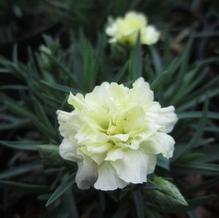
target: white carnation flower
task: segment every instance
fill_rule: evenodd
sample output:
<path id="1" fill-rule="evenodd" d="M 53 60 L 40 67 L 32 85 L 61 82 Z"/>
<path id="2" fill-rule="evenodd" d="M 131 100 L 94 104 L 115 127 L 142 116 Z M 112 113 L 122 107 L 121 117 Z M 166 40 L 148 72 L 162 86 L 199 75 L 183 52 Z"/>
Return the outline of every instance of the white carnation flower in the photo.
<path id="1" fill-rule="evenodd" d="M 59 129 L 61 134 L 64 138 L 60 146 L 60 155 L 64 159 L 76 162 L 78 166 L 76 177 L 76 183 L 80 189 L 86 189 L 93 185 L 96 189 L 107 190 L 114 190 L 118 188 L 123 188 L 130 183 L 136 184 L 147 182 L 147 175 L 153 173 L 156 163 L 156 155 L 161 154 L 167 158 L 171 158 L 174 150 L 174 139 L 168 134 L 173 128 L 177 120 L 173 105 L 162 109 L 160 104 L 154 100 L 153 92 L 143 78 L 138 78 L 130 89 L 121 84 L 104 82 L 100 86 L 96 86 L 93 91 L 84 96 L 80 94 L 74 95 L 70 94 L 68 103 L 76 109 L 71 112 L 57 110 L 59 125 Z"/>
<path id="2" fill-rule="evenodd" d="M 111 43 L 115 43 L 117 42 L 122 43 L 126 43 L 131 45 L 135 44 L 139 33 L 140 35 L 140 42 L 143 44 L 149 45 L 154 44 L 158 41 L 160 36 L 160 32 L 153 26 L 148 24 L 146 16 L 144 14 L 135 12 L 128 12 L 124 17 L 124 18 L 120 17 L 115 20 L 111 19 L 109 19 L 109 23 L 107 27 L 106 28 L 106 34 L 111 37 L 109 41 Z"/>

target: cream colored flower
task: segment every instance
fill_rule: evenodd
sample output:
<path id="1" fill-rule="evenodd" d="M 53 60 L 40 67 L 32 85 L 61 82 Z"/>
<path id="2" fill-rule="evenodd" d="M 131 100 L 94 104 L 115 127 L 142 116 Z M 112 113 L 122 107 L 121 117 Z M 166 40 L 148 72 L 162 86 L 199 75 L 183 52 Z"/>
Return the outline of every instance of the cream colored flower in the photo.
<path id="1" fill-rule="evenodd" d="M 78 166 L 76 177 L 76 183 L 80 189 L 86 189 L 93 185 L 96 189 L 107 190 L 114 190 L 118 188 L 123 188 L 130 183 L 136 184 L 146 182 L 147 180 L 147 175 L 153 173 L 156 163 L 156 155 L 161 154 L 167 158 L 172 157 L 174 146 L 174 139 L 168 134 L 173 128 L 177 120 L 173 106 L 162 108 L 160 104 L 154 100 L 153 92 L 142 77 L 135 81 L 130 89 L 121 84 L 104 82 L 100 86 L 96 86 L 93 91 L 83 96 L 82 94 L 72 95 L 71 93 L 67 102 L 74 107 L 73 112 L 57 111 L 59 124 L 59 129 L 61 134 L 64 138 L 60 146 L 60 155 L 64 159 L 76 162 Z"/>
<path id="2" fill-rule="evenodd" d="M 148 25 L 147 17 L 143 15 L 145 14 L 134 12 L 128 12 L 123 19 L 120 17 L 115 20 L 111 19 L 106 29 L 106 34 L 111 37 L 109 41 L 112 43 L 116 43 L 116 42 L 133 45 L 135 44 L 139 33 L 140 36 L 140 42 L 143 44 L 150 45 L 155 43 L 159 40 L 160 34 L 160 33 L 154 26 L 150 25 Z"/>

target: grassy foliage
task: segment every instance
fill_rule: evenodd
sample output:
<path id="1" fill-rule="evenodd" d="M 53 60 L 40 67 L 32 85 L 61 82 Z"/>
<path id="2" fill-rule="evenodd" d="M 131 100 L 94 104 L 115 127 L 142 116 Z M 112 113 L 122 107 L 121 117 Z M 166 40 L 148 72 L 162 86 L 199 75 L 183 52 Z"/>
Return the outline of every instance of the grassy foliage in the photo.
<path id="1" fill-rule="evenodd" d="M 191 66 L 188 62 L 192 47 L 192 40 L 190 40 L 182 53 L 176 57 L 172 57 L 171 61 L 165 62 L 163 55 L 166 51 L 159 51 L 157 47 L 142 48 L 138 43 L 131 49 L 120 46 L 110 47 L 107 43 L 105 36 L 101 34 L 94 47 L 81 33 L 78 38 L 72 38 L 70 45 L 66 50 L 62 49 L 58 41 L 45 37 L 46 49 L 41 49 L 35 53 L 29 52 L 29 60 L 27 64 L 18 61 L 15 46 L 12 62 L 2 57 L 0 61 L 2 71 L 19 80 L 19 85 L 14 84 L 0 88 L 11 90 L 15 94 L 15 98 L 3 93 L 1 95 L 6 120 L 1 126 L 2 131 L 16 130 L 15 141 L 1 141 L 2 145 L 14 149 L 28 151 L 33 151 L 33 160 L 19 166 L 15 166 L 0 173 L 1 182 L 5 187 L 32 190 L 34 194 L 40 185 L 30 181 L 25 185 L 22 181 L 29 176 L 28 172 L 40 171 L 41 176 L 45 178 L 52 175 L 53 181 L 46 182 L 51 188 L 41 192 L 42 200 L 47 201 L 47 206 L 58 200 L 53 207 L 57 208 L 65 206 L 65 195 L 72 199 L 71 191 L 76 195 L 75 208 L 86 200 L 87 196 L 78 191 L 74 186 L 74 175 L 68 175 L 76 166 L 55 166 L 54 170 L 48 172 L 49 168 L 42 170 L 39 157 L 35 152 L 39 144 L 51 144 L 59 145 L 60 139 L 57 130 L 56 110 L 60 108 L 69 109 L 66 103 L 67 98 L 70 91 L 74 93 L 79 92 L 85 93 L 91 90 L 95 85 L 107 80 L 111 81 L 122 82 L 128 85 L 139 76 L 143 76 L 150 82 L 158 100 L 164 105 L 174 104 L 180 119 L 173 133 L 176 143 L 174 158 L 169 162 L 161 157 L 155 173 L 167 178 L 171 177 L 180 188 L 188 202 L 197 201 L 195 193 L 205 188 L 206 184 L 198 189 L 193 188 L 192 194 L 188 189 L 187 183 L 182 180 L 182 176 L 198 174 L 207 176 L 204 183 L 211 183 L 212 178 L 219 174 L 218 165 L 214 161 L 218 159 L 218 142 L 211 140 L 217 132 L 216 122 L 219 118 L 219 113 L 211 110 L 211 101 L 218 93 L 218 76 L 211 81 L 207 73 L 208 63 L 217 61 L 217 58 L 194 62 Z M 166 213 L 192 209 L 194 205 L 184 206 L 177 202 L 168 200 L 167 194 L 154 191 L 146 185 L 129 188 L 119 192 L 114 196 L 110 193 L 100 193 L 105 202 L 117 202 L 130 204 L 132 200 L 136 208 L 130 208 L 137 217 L 144 217 L 144 213 Z M 27 133 L 33 131 L 38 135 L 33 142 L 31 137 L 21 136 L 17 133 Z M 112 216 L 115 212 L 102 209 L 101 213 L 103 217 Z M 202 195 L 195 207 L 209 199 Z M 97 210 L 98 200 L 91 210 Z M 90 195 L 99 195 L 98 192 L 91 191 Z M 126 213 L 118 206 L 119 213 Z M 166 202 L 171 205 L 167 211 Z M 152 185 L 157 189 L 152 177 Z M 124 54 L 118 57 L 116 53 Z M 63 214 L 70 213 L 64 210 Z M 85 211 L 91 209 L 84 207 Z M 131 190 L 136 189 L 136 194 Z M 155 207 L 157 212 L 153 212 Z"/>

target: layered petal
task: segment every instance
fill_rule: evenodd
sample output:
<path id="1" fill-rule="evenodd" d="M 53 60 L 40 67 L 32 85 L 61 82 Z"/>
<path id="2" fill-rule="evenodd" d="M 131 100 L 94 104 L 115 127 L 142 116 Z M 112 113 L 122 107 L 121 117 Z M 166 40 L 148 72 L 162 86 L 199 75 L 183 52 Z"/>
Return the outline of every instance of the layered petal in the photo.
<path id="1" fill-rule="evenodd" d="M 167 133 L 171 132 L 174 126 L 178 120 L 177 116 L 175 112 L 175 108 L 172 106 L 161 108 L 161 105 L 157 102 L 153 102 L 146 112 L 147 119 L 151 121 L 157 128 L 159 131 Z"/>
<path id="2" fill-rule="evenodd" d="M 148 170 L 149 168 L 150 163 L 151 164 L 149 155 L 145 154 L 141 151 L 137 150 L 132 150 L 130 151 L 128 150 L 124 152 L 123 159 L 122 159 L 112 162 L 112 164 L 116 171 L 119 177 L 123 180 L 128 183 L 132 183 L 136 184 L 146 182 L 147 180 L 147 176 L 149 172 Z M 153 165 L 154 167 L 154 162 Z"/>
<path id="3" fill-rule="evenodd" d="M 142 146 L 145 150 L 145 152 L 152 154 L 161 154 L 165 157 L 167 158 L 171 158 L 173 154 L 175 141 L 171 136 L 165 133 L 159 132 L 158 132 L 152 136 L 149 140 L 143 143 L 142 142 Z"/>
<path id="4" fill-rule="evenodd" d="M 131 108 L 126 111 L 121 115 L 120 119 L 118 119 L 117 125 L 121 127 L 120 128 L 125 134 L 129 133 L 142 131 L 146 126 L 144 122 L 145 116 L 144 110 L 140 107 L 134 106 L 136 107 Z"/>
<path id="5" fill-rule="evenodd" d="M 106 158 L 104 159 L 110 161 L 115 161 L 119 159 L 122 159 L 124 156 L 124 149 L 120 148 L 113 148 L 115 149 L 110 149 L 112 150 L 108 151 Z"/>
<path id="6" fill-rule="evenodd" d="M 62 158 L 66 160 L 73 161 L 77 161 L 81 159 L 80 155 L 78 155 L 77 150 L 77 144 L 76 140 L 74 144 L 67 139 L 65 137 L 59 147 L 59 153 Z"/>
<path id="7" fill-rule="evenodd" d="M 156 155 L 161 154 L 167 158 L 171 158 L 173 154 L 175 140 L 168 134 L 172 130 L 177 120 L 177 117 L 173 106 L 162 108 L 159 102 L 154 101 L 154 95 L 149 85 L 143 78 L 139 78 L 133 84 L 132 88 L 128 88 L 121 84 L 105 82 L 94 88 L 94 90 L 84 96 L 80 94 L 74 95 L 70 94 L 68 102 L 74 107 L 73 112 L 57 111 L 60 132 L 64 139 L 59 148 L 59 152 L 62 158 L 71 161 L 76 162 L 78 166 L 76 177 L 77 186 L 81 189 L 85 189 L 93 186 L 97 189 L 104 190 L 113 190 L 127 186 L 130 183 L 135 184 L 142 183 L 147 181 L 147 175 L 153 173 L 155 169 L 157 159 Z"/>
<path id="8" fill-rule="evenodd" d="M 115 170 L 109 162 L 105 162 L 105 163 L 98 167 L 98 178 L 94 185 L 95 188 L 98 189 L 105 191 L 107 190 L 109 191 L 114 190 L 120 188 L 124 188 L 127 184 L 126 182 L 120 179 Z"/>
<path id="9" fill-rule="evenodd" d="M 150 25 L 142 29 L 141 34 L 141 39 L 143 44 L 151 45 L 157 43 L 157 41 L 158 41 L 160 37 L 160 33 L 154 26 Z"/>
<path id="10" fill-rule="evenodd" d="M 59 110 L 58 109 L 57 114 L 59 126 L 59 130 L 61 134 L 64 138 L 73 138 L 74 141 L 74 136 L 76 134 L 75 125 L 78 121 L 78 117 L 75 111 L 71 112 L 67 112 Z M 71 137 L 72 135 L 73 137 Z"/>
<path id="11" fill-rule="evenodd" d="M 126 13 L 124 17 L 118 17 L 118 18 L 114 20 L 110 18 L 107 26 L 105 31 L 107 35 L 111 37 L 109 41 L 111 43 L 115 43 L 117 42 L 126 44 L 135 45 L 136 41 L 140 32 L 140 42 L 143 44 L 151 45 L 157 42 L 160 36 L 160 34 L 154 26 L 148 25 L 147 17 L 143 14 L 132 11 L 127 13 Z"/>
<path id="12" fill-rule="evenodd" d="M 79 161 L 78 164 L 78 168 L 75 179 L 77 186 L 81 189 L 87 189 L 91 187 L 95 182 L 97 178 L 97 170 L 96 166 L 94 162 L 88 159 L 84 159 L 83 161 Z"/>
<path id="13" fill-rule="evenodd" d="M 172 106 L 168 106 L 170 107 L 161 108 L 159 114 L 158 123 L 161 127 L 161 131 L 168 133 L 172 131 L 173 128 L 178 120 L 177 116 L 175 112 L 175 108 Z"/>
<path id="14" fill-rule="evenodd" d="M 74 106 L 75 109 L 80 110 L 84 107 L 84 98 L 82 94 L 78 93 L 77 95 L 73 95 L 71 92 L 68 99 L 68 103 L 73 106 Z"/>
<path id="15" fill-rule="evenodd" d="M 154 99 L 154 95 L 148 83 L 144 81 L 144 80 L 141 76 L 140 78 L 136 80 L 133 84 L 133 88 L 129 90 L 129 100 L 131 103 L 135 103 L 137 105 L 141 105 L 145 108 L 148 108 L 146 107 L 150 106 Z"/>
<path id="16" fill-rule="evenodd" d="M 139 28 L 143 27 L 147 25 L 147 19 L 145 15 L 141 13 L 137 13 L 133 11 L 129 12 L 125 15 L 125 20 L 129 25 L 130 27 L 135 28 Z"/>

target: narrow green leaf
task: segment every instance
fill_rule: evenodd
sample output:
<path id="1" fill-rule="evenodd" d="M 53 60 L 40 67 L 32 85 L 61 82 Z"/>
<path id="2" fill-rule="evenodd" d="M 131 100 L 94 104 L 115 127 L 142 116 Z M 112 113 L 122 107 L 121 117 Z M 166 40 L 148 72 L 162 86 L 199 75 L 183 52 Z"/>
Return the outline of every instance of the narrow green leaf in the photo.
<path id="1" fill-rule="evenodd" d="M 112 81 L 117 82 L 117 83 L 121 81 L 122 77 L 123 78 L 126 73 L 128 69 L 128 62 L 126 62 L 120 71 L 116 74 L 112 80 Z"/>
<path id="2" fill-rule="evenodd" d="M 49 187 L 44 185 L 30 184 L 18 182 L 13 181 L 1 180 L 0 181 L 0 187 L 3 186 L 1 187 L 13 189 L 17 191 L 32 193 L 45 193 L 49 191 L 50 189 Z"/>
<path id="3" fill-rule="evenodd" d="M 188 94 L 192 92 L 203 80 L 206 76 L 208 73 L 208 69 L 205 68 L 204 71 L 200 71 L 201 67 L 199 65 L 197 66 L 189 72 L 183 75 L 184 77 L 181 82 L 181 86 L 179 88 L 177 92 L 175 92 L 171 100 L 171 104 L 177 105 L 175 104 L 180 104 L 181 101 L 184 101 L 185 98 L 187 98 Z"/>
<path id="4" fill-rule="evenodd" d="M 190 111 L 186 112 L 181 112 L 177 113 L 178 118 L 181 119 L 186 119 L 201 118 L 203 117 L 203 112 L 199 111 Z M 219 113 L 217 112 L 212 112 L 208 111 L 206 115 L 207 118 L 209 119 L 213 119 L 218 120 L 219 118 Z"/>
<path id="5" fill-rule="evenodd" d="M 14 63 L 17 63 L 18 61 L 18 47 L 16 43 L 13 47 L 12 59 Z"/>
<path id="6" fill-rule="evenodd" d="M 189 60 L 189 59 L 191 55 L 191 51 L 190 53 L 192 46 L 193 42 L 193 38 L 191 37 L 188 42 L 182 54 L 181 59 L 181 63 L 179 71 L 177 75 L 177 78 L 174 84 L 175 84 L 174 90 L 175 90 L 176 93 L 179 89 L 182 83 L 183 78 L 188 68 Z"/>
<path id="7" fill-rule="evenodd" d="M 31 151 L 37 151 L 37 146 L 39 143 L 32 141 L 8 141 L 0 140 L 0 144 L 3 146 L 14 149 L 22 150 Z"/>
<path id="8" fill-rule="evenodd" d="M 151 87 L 153 90 L 157 91 L 161 90 L 161 89 L 167 82 L 171 81 L 173 76 L 180 64 L 180 60 L 179 58 L 175 58 L 168 66 L 169 67 L 166 67 L 164 71 L 160 72 L 155 80 L 152 82 Z M 167 91 L 168 93 L 168 90 Z"/>
<path id="9" fill-rule="evenodd" d="M 181 147 L 176 147 L 176 149 L 174 155 L 172 159 L 173 163 L 175 161 L 181 156 L 185 153 L 187 152 L 198 142 L 202 135 L 204 131 L 205 126 L 207 121 L 208 107 L 208 99 L 206 99 L 206 100 L 202 114 L 202 116 L 198 126 L 200 126 L 199 127 L 191 140 L 183 147 L 180 148 L 182 149 L 177 149 Z"/>
<path id="10" fill-rule="evenodd" d="M 218 85 L 219 80 L 219 76 L 218 76 L 214 78 L 214 79 L 202 86 L 186 98 L 184 102 L 181 102 L 179 106 L 177 107 L 178 111 L 182 111 L 194 106 L 201 103 L 205 101 L 206 97 L 206 91 L 208 94 L 208 99 L 212 98 L 218 95 L 219 94 Z"/>
<path id="11" fill-rule="evenodd" d="M 27 109 L 25 108 L 23 104 L 21 104 L 18 102 L 16 102 L 8 98 L 6 99 L 5 100 L 5 104 L 9 109 L 12 112 L 19 115 L 28 118 L 26 117 L 31 118 L 33 118 L 34 117 L 32 113 Z"/>
<path id="12" fill-rule="evenodd" d="M 54 83 L 51 83 L 44 81 L 41 80 L 40 82 L 50 88 L 58 91 L 64 92 L 68 94 L 71 92 L 74 94 L 79 93 L 77 92 L 81 92 L 80 91 L 74 88 L 73 88 L 66 86 Z"/>
<path id="13" fill-rule="evenodd" d="M 208 142 L 207 146 L 205 146 L 201 149 L 198 151 L 205 155 L 203 157 L 202 159 L 202 162 L 214 162 L 219 160 L 219 145 L 217 144 L 215 144 L 211 146 L 210 147 Z"/>
<path id="14" fill-rule="evenodd" d="M 97 68 L 97 64 L 96 57 L 95 57 L 93 49 L 90 43 L 85 39 L 83 41 L 83 47 L 82 51 L 83 59 L 83 74 L 84 90 L 89 91 L 94 87 L 96 81 L 96 77 L 98 69 Z"/>
<path id="15" fill-rule="evenodd" d="M 154 91 L 158 91 L 162 88 L 164 81 L 166 81 L 168 77 L 169 73 L 168 71 L 163 71 L 165 72 L 161 72 L 157 78 L 152 82 L 151 87 Z"/>
<path id="16" fill-rule="evenodd" d="M 44 54 L 46 55 L 50 58 L 53 63 L 57 65 L 57 67 L 59 67 L 63 72 L 64 73 L 69 76 L 69 77 L 73 83 L 75 87 L 76 85 L 77 87 L 78 82 L 77 82 L 75 77 L 72 71 L 71 73 L 70 70 L 66 67 L 64 63 L 61 62 L 61 60 L 59 60 L 54 56 L 51 55 L 47 53 Z"/>
<path id="17" fill-rule="evenodd" d="M 28 119 L 23 118 L 25 119 L 16 118 L 8 117 L 5 115 L 3 115 L 3 121 L 0 126 L 0 130 L 3 131 L 14 129 L 24 128 L 29 126 L 31 122 L 30 123 L 30 119 L 26 118 Z"/>
<path id="18" fill-rule="evenodd" d="M 50 129 L 51 132 L 55 132 L 55 130 L 50 121 L 45 111 L 43 106 L 41 104 L 37 99 L 33 97 L 33 101 L 36 113 L 37 114 L 39 119 L 41 120 L 48 129 Z"/>
<path id="19" fill-rule="evenodd" d="M 32 121 L 33 125 L 35 125 L 43 134 L 48 135 L 53 138 L 56 138 L 56 132 L 52 130 L 47 128 L 36 116 L 35 114 L 34 114 L 28 109 L 23 105 L 17 103 L 19 102 L 17 102 L 7 99 L 5 103 L 8 108 L 10 111 L 23 117 L 28 118 Z"/>
<path id="20" fill-rule="evenodd" d="M 60 197 L 74 184 L 75 180 L 74 181 L 75 173 L 73 173 L 69 176 L 70 175 L 67 175 L 64 177 L 62 182 L 61 183 L 52 194 L 48 200 L 46 204 L 47 208 L 50 205 Z"/>
<path id="21" fill-rule="evenodd" d="M 8 169 L 0 173 L 0 179 L 6 179 L 18 176 L 31 172 L 36 171 L 34 170 L 38 171 L 42 169 L 42 163 L 41 165 L 40 161 L 34 161 L 32 162 L 15 167 L 11 168 Z"/>
<path id="22" fill-rule="evenodd" d="M 28 89 L 27 86 L 21 85 L 1 85 L 0 88 L 0 90 L 27 90 Z"/>
<path id="23" fill-rule="evenodd" d="M 219 165 L 217 164 L 203 163 L 197 162 L 199 163 L 193 162 L 190 162 L 181 164 L 178 163 L 174 164 L 174 170 L 176 174 L 180 174 L 192 175 L 196 174 L 206 175 L 210 176 L 219 175 Z"/>
<path id="24" fill-rule="evenodd" d="M 201 161 L 204 157 L 204 153 L 188 152 L 190 153 L 187 153 L 181 156 L 177 161 L 177 163 L 182 164 L 189 162 L 194 162 Z"/>
<path id="25" fill-rule="evenodd" d="M 59 147 L 54 145 L 39 145 L 38 148 L 39 152 L 45 166 L 63 166 L 64 162 L 64 161 L 59 154 Z"/>
<path id="26" fill-rule="evenodd" d="M 140 43 L 140 39 L 138 36 L 135 47 L 133 49 L 130 54 L 129 65 L 129 80 L 135 80 L 140 77 L 142 76 L 142 72 L 143 68 L 142 63 L 142 48 Z"/>
<path id="27" fill-rule="evenodd" d="M 150 46 L 148 47 L 150 52 L 150 53 L 152 57 L 153 64 L 155 69 L 156 74 L 159 75 L 163 70 L 163 66 L 161 58 L 158 52 L 154 46 Z"/>

